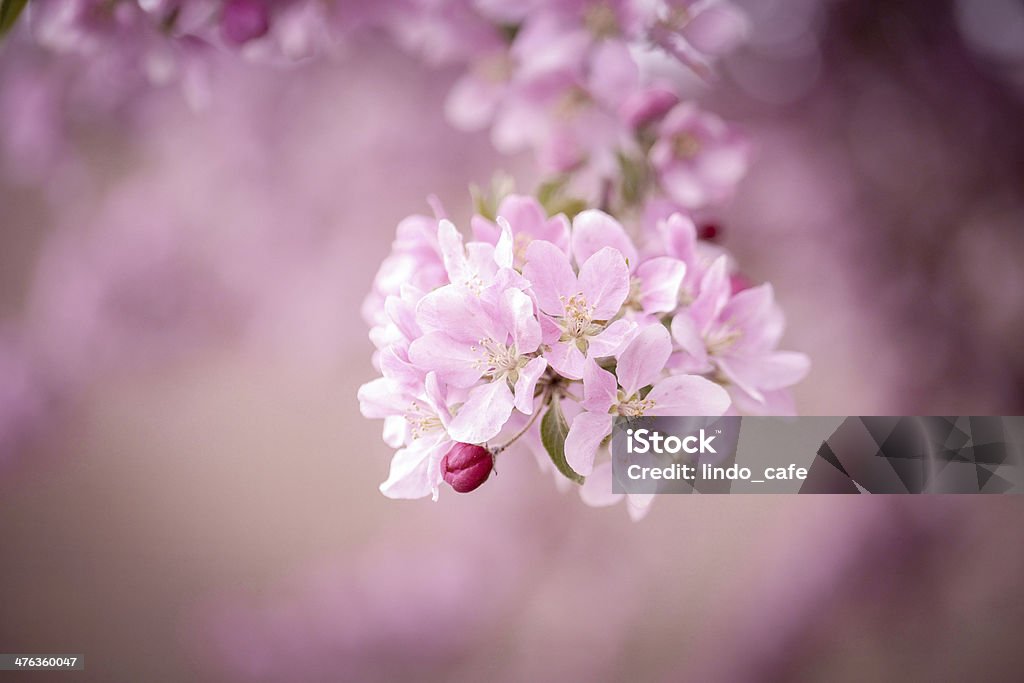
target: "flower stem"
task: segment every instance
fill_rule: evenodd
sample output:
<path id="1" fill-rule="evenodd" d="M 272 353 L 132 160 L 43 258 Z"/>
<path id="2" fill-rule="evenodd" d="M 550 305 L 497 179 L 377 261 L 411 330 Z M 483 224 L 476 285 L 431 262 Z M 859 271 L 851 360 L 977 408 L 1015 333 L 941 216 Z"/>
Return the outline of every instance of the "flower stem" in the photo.
<path id="1" fill-rule="evenodd" d="M 505 450 L 526 433 L 532 426 L 549 401 L 550 391 L 546 388 L 542 396 L 542 401 L 540 405 L 534 412 L 527 424 L 518 432 L 511 437 L 508 441 L 500 445 L 489 449 L 495 457 Z"/>

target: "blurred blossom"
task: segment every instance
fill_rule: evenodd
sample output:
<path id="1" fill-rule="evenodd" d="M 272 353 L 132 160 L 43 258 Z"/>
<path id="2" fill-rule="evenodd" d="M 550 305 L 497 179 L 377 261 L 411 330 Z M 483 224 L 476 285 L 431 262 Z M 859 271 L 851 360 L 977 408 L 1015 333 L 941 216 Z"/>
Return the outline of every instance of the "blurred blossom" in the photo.
<path id="1" fill-rule="evenodd" d="M 184 350 L 201 345 L 230 330 L 239 315 L 239 300 L 212 261 L 186 242 L 176 221 L 175 203 L 158 204 L 150 194 L 114 204 L 97 219 L 98 231 L 65 230 L 52 236 L 44 250 L 38 270 L 29 327 L 50 362 L 73 378 L 89 378 L 92 373 L 171 360 Z"/>
<path id="2" fill-rule="evenodd" d="M 968 0 L 958 0 L 955 4 L 957 23 L 969 45 L 985 56 L 1006 62 L 1024 63 L 1024 5 L 1014 0 L 989 0 L 985 2 L 972 2 Z"/>
<path id="3" fill-rule="evenodd" d="M 722 202 L 731 197 L 737 183 L 746 173 L 750 156 L 750 143 L 742 134 L 713 114 L 701 111 L 692 103 L 684 103 L 669 111 L 658 129 L 658 140 L 651 149 L 651 161 L 658 174 L 661 186 L 666 194 L 682 206 L 691 210 Z"/>

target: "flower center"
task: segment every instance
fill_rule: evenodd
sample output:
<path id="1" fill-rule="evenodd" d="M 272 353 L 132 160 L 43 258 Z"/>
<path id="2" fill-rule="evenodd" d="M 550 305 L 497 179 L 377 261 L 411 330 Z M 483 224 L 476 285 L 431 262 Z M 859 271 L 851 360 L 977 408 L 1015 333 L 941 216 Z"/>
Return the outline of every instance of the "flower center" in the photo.
<path id="1" fill-rule="evenodd" d="M 412 426 L 411 435 L 412 439 L 418 439 L 430 432 L 441 429 L 443 426 L 439 417 L 426 409 L 417 401 L 413 401 L 408 409 L 406 413 L 406 420 Z"/>
<path id="2" fill-rule="evenodd" d="M 664 25 L 673 31 L 680 31 L 688 24 L 691 19 L 690 14 L 686 7 L 680 6 L 673 6 L 667 12 L 663 21 Z"/>
<path id="3" fill-rule="evenodd" d="M 584 19 L 584 25 L 592 34 L 596 39 L 604 39 L 618 35 L 620 31 L 618 19 L 613 8 L 607 3 L 601 3 L 590 8 L 585 12 Z"/>
<path id="4" fill-rule="evenodd" d="M 482 357 L 474 362 L 474 367 L 479 368 L 483 374 L 495 380 L 505 376 L 514 383 L 518 377 L 518 372 L 526 362 L 521 357 L 515 345 L 507 346 L 488 338 L 481 340 L 475 345 L 471 347 L 472 351 L 482 351 Z"/>
<path id="5" fill-rule="evenodd" d="M 720 330 L 708 334 L 705 339 L 705 344 L 709 354 L 716 355 L 720 354 L 735 344 L 742 336 L 742 331 L 726 327 Z"/>
<path id="6" fill-rule="evenodd" d="M 672 148 L 675 157 L 682 160 L 687 160 L 696 157 L 701 148 L 701 143 L 695 136 L 689 133 L 684 132 L 676 135 L 672 138 Z"/>
<path id="7" fill-rule="evenodd" d="M 480 78 L 490 83 L 503 83 L 510 80 L 515 70 L 515 66 L 512 60 L 506 54 L 500 54 L 484 58 L 477 65 L 476 70 Z"/>
<path id="8" fill-rule="evenodd" d="M 578 293 L 569 298 L 560 297 L 565 310 L 564 316 L 559 320 L 559 325 L 563 332 L 559 339 L 560 342 L 573 342 L 582 353 L 587 353 L 589 345 L 588 337 L 599 334 L 603 329 L 603 323 L 593 321 L 594 307 L 588 304 L 582 293 Z"/>
<path id="9" fill-rule="evenodd" d="M 638 393 L 627 399 L 621 389 L 618 394 L 617 411 L 619 415 L 629 417 L 639 417 L 643 416 L 645 412 L 653 408 L 657 404 L 654 400 L 646 398 L 640 398 Z"/>
<path id="10" fill-rule="evenodd" d="M 592 101 L 588 93 L 582 88 L 577 86 L 573 86 L 567 90 L 557 102 L 554 108 L 554 113 L 555 117 L 561 120 L 572 120 L 582 111 L 591 104 Z"/>

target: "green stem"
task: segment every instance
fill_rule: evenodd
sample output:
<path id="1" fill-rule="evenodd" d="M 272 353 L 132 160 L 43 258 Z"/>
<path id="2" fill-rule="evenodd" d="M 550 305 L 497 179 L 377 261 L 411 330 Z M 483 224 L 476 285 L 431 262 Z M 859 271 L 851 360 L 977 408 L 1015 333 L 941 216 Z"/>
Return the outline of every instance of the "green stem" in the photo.
<path id="1" fill-rule="evenodd" d="M 496 456 L 505 450 L 526 433 L 532 426 L 549 401 L 550 395 L 550 391 L 544 390 L 543 399 L 540 406 L 534 412 L 530 419 L 525 426 L 505 443 L 501 445 L 489 449 L 494 456 Z"/>

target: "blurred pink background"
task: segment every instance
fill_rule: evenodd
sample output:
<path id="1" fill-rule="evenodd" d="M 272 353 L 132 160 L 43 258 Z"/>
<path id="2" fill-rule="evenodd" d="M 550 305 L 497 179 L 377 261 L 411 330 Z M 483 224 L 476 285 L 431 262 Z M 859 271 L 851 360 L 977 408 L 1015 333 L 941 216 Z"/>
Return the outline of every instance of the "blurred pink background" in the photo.
<path id="1" fill-rule="evenodd" d="M 731 680 L 1016 680 L 1024 660 L 1015 646 L 1024 611 L 1018 580 L 1024 565 L 1017 526 L 1024 510 L 1016 498 L 663 497 L 642 523 L 631 523 L 622 508 L 592 509 L 556 489 L 531 460 L 504 462 L 495 480 L 468 497 L 445 491 L 439 502 L 386 500 L 377 490 L 390 456 L 375 423 L 360 417 L 354 394 L 374 374 L 359 306 L 403 216 L 427 210 L 426 197 L 435 193 L 462 223 L 470 212 L 468 187 L 507 169 L 527 191 L 535 184 L 525 160 L 499 158 L 484 135 L 459 134 L 443 121 L 443 100 L 455 73 L 432 70 L 370 36 L 352 42 L 342 59 L 277 70 L 229 60 L 215 69 L 208 106 L 196 112 L 173 87 L 136 95 L 102 114 L 80 114 L 69 66 L 9 44 L 0 56 L 0 447 L 0 652 L 82 652 L 87 664 L 80 680 Z M 1024 269 L 1024 57 L 1004 33 L 1024 24 L 1024 9 L 1002 2 L 985 11 L 960 2 L 900 4 L 791 0 L 749 4 L 755 27 L 750 45 L 725 63 L 717 88 L 693 92 L 750 131 L 759 144 L 758 160 L 721 222 L 728 245 L 753 280 L 771 279 L 789 320 L 786 347 L 810 354 L 814 370 L 795 391 L 802 414 L 1019 414 L 1024 406 Z"/>

